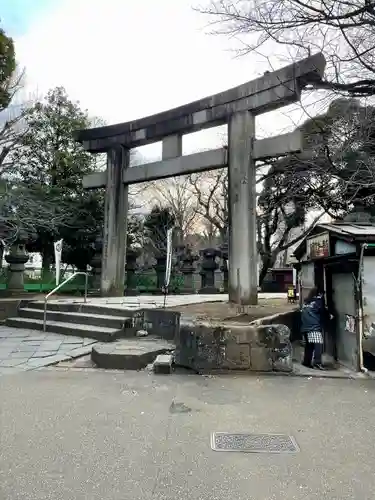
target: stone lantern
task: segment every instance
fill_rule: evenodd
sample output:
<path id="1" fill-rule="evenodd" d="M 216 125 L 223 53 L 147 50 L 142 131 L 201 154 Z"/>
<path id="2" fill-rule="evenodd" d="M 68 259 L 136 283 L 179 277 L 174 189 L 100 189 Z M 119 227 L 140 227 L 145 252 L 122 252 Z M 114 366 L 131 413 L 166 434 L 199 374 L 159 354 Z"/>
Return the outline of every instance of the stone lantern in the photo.
<path id="1" fill-rule="evenodd" d="M 157 263 L 153 266 L 156 272 L 157 282 L 157 291 L 160 292 L 164 289 L 165 274 L 166 268 L 166 264 L 167 258 L 166 253 L 161 251 L 157 251 L 154 255 L 156 262 Z"/>
<path id="2" fill-rule="evenodd" d="M 20 230 L 18 237 L 11 246 L 9 254 L 4 257 L 6 261 L 9 265 L 7 279 L 7 289 L 11 294 L 24 293 L 24 277 L 25 265 L 29 258 L 27 254 L 25 246 L 28 239 L 26 233 Z"/>
<path id="3" fill-rule="evenodd" d="M 191 294 L 195 293 L 194 285 L 193 280 L 193 276 L 195 271 L 195 267 L 194 263 L 199 260 L 199 256 L 193 253 L 190 247 L 186 246 L 182 251 L 180 257 L 180 271 L 184 277 L 184 282 L 183 289 L 180 291 L 185 294 Z"/>
<path id="4" fill-rule="evenodd" d="M 215 286 L 215 270 L 218 269 L 219 265 L 215 259 L 220 256 L 220 252 L 216 249 L 212 248 L 207 248 L 201 251 L 202 255 L 202 259 L 201 268 L 200 274 L 202 278 L 202 286 L 199 293 L 204 294 L 212 294 L 220 292 Z"/>

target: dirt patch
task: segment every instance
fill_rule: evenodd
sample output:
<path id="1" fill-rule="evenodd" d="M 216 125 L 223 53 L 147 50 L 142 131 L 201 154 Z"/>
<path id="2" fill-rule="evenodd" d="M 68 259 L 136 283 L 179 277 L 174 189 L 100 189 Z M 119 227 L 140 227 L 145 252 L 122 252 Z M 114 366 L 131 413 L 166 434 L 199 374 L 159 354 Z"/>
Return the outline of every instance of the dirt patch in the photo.
<path id="1" fill-rule="evenodd" d="M 200 320 L 216 320 L 224 322 L 233 320 L 246 323 L 263 317 L 290 311 L 294 310 L 297 306 L 294 304 L 288 304 L 286 298 L 280 298 L 278 299 L 259 299 L 259 304 L 255 306 L 250 306 L 238 307 L 226 302 L 209 302 L 193 304 L 182 306 L 170 307 L 169 310 L 178 311 L 187 316 L 192 316 Z"/>

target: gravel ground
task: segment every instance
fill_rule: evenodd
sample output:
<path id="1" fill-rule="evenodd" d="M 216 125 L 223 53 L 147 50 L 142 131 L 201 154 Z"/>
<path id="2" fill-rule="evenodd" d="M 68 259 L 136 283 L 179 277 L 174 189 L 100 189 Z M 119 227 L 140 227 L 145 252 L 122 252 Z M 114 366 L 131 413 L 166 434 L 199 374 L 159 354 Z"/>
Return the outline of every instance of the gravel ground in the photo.
<path id="1" fill-rule="evenodd" d="M 167 309 L 179 311 L 184 315 L 189 316 L 194 316 L 200 319 L 207 319 L 224 321 L 227 320 L 234 320 L 243 322 L 247 322 L 267 316 L 294 310 L 298 305 L 288 304 L 286 298 L 260 298 L 258 306 L 247 306 L 246 308 L 234 306 L 227 302 L 209 302 L 176 306 Z"/>

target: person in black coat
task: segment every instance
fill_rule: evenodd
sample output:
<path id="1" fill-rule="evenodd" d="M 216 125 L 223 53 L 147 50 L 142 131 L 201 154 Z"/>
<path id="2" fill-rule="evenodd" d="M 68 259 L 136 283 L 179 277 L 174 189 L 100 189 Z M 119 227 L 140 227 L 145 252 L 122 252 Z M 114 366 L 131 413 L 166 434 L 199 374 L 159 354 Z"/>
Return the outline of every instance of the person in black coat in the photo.
<path id="1" fill-rule="evenodd" d="M 305 338 L 305 348 L 303 365 L 310 368 L 324 369 L 322 364 L 323 342 L 323 330 L 326 323 L 330 316 L 325 306 L 323 293 L 320 292 L 317 287 L 313 287 L 305 300 L 301 310 L 301 332 Z"/>

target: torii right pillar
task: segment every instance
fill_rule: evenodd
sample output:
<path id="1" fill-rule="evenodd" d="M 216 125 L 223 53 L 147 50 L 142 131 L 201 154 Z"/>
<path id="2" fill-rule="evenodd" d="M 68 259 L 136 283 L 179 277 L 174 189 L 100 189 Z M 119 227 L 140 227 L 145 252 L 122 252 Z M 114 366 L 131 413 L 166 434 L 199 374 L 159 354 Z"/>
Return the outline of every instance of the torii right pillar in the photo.
<path id="1" fill-rule="evenodd" d="M 258 298 L 258 282 L 256 228 L 256 180 L 254 150 L 255 136 L 255 117 L 248 111 L 244 111 L 233 114 L 230 119 L 228 131 L 229 157 L 228 165 L 229 181 L 229 284 L 229 302 L 245 305 L 256 305 Z"/>

